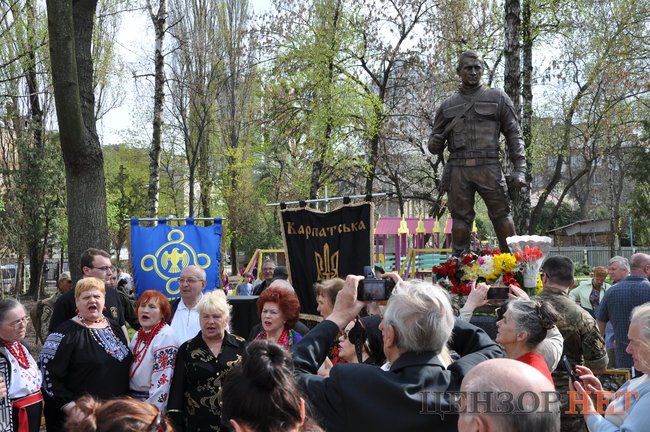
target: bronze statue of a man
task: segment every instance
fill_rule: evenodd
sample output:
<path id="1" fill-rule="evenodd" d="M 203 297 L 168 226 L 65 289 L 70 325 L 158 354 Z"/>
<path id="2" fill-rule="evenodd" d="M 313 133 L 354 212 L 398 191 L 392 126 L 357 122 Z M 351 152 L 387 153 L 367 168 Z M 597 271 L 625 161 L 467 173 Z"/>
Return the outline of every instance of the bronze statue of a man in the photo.
<path id="1" fill-rule="evenodd" d="M 508 187 L 520 187 L 524 184 L 526 163 L 523 140 L 512 101 L 502 90 L 489 88 L 482 85 L 483 62 L 480 54 L 474 51 L 465 51 L 459 58 L 457 72 L 461 80 L 461 86 L 455 94 L 444 101 L 436 113 L 432 133 L 428 142 L 429 152 L 442 158 L 443 149 L 448 146 L 450 156 L 444 170 L 441 182 L 441 191 L 448 192 L 448 207 L 453 218 L 452 243 L 453 253 L 457 255 L 470 249 L 470 235 L 475 216 L 475 193 L 479 194 L 485 202 L 499 242 L 500 249 L 505 252 L 509 250 L 505 239 L 515 234 Z M 500 134 L 504 135 L 509 158 L 513 168 L 507 184 L 499 158 L 499 142 Z"/>

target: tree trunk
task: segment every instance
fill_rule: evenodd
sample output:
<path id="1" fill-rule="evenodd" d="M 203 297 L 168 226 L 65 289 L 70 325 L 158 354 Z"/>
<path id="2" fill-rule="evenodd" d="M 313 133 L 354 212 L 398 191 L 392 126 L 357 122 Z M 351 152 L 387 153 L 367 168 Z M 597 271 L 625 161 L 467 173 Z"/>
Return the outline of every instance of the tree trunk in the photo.
<path id="1" fill-rule="evenodd" d="M 533 99 L 532 86 L 532 77 L 533 71 L 532 52 L 533 42 L 531 25 L 531 0 L 523 0 L 522 23 L 522 34 L 523 46 L 522 55 L 523 59 L 522 76 L 522 107 L 521 122 L 522 132 L 526 154 L 529 154 L 528 150 L 532 144 L 532 118 L 533 114 L 532 103 Z M 531 214 L 531 207 L 530 194 L 533 180 L 532 173 L 532 164 L 529 157 L 526 160 L 526 172 L 525 174 L 526 186 L 518 191 L 519 196 L 514 205 L 514 219 L 517 232 L 524 234 L 524 233 L 533 234 L 530 222 Z"/>
<path id="2" fill-rule="evenodd" d="M 146 1 L 149 12 L 155 31 L 155 78 L 154 97 L 153 120 L 153 130 L 151 146 L 149 154 L 150 161 L 149 170 L 149 179 L 147 209 L 147 216 L 150 218 L 156 218 L 158 214 L 160 182 L 160 175 L 159 175 L 161 159 L 163 114 L 165 93 L 164 92 L 165 78 L 163 46 L 166 29 L 166 21 L 167 15 L 166 0 L 159 0 L 159 5 L 158 12 L 154 14 L 150 1 Z"/>
<path id="3" fill-rule="evenodd" d="M 505 30 L 504 61 L 504 90 L 512 100 L 517 117 L 521 120 L 521 88 L 520 45 L 519 39 L 521 26 L 521 7 L 520 0 L 506 0 L 504 4 L 506 25 Z M 529 187 L 524 187 L 520 189 L 515 189 L 511 191 L 513 216 L 516 232 L 521 233 L 526 232 L 528 228 L 530 193 Z M 527 164 L 526 177 L 529 177 L 530 169 Z"/>
<path id="4" fill-rule="evenodd" d="M 195 166 L 191 164 L 188 168 L 188 189 L 189 187 L 188 196 L 188 217 L 194 217 L 194 207 L 195 189 L 194 191 L 195 185 Z"/>
<path id="5" fill-rule="evenodd" d="M 78 265 L 81 253 L 89 247 L 108 249 L 109 241 L 106 212 L 106 195 L 102 153 L 97 134 L 94 114 L 93 69 L 91 50 L 94 16 L 97 0 L 72 1 L 47 0 L 48 22 L 52 76 L 62 152 L 65 166 L 68 225 L 69 261 L 73 279 L 78 280 L 83 276 Z"/>
<path id="6" fill-rule="evenodd" d="M 45 191 L 37 184 L 28 185 L 32 195 L 29 204 L 29 208 L 25 208 L 25 215 L 29 217 L 26 222 L 28 226 L 27 233 L 28 238 L 27 242 L 30 265 L 30 282 L 27 296 L 32 296 L 38 299 L 41 295 L 44 256 L 43 252 L 47 243 L 49 216 L 43 214 L 39 211 L 44 199 Z M 36 65 L 36 44 L 34 38 L 33 29 L 28 33 L 29 62 L 26 67 L 25 73 L 29 94 L 29 102 L 31 118 L 31 125 L 33 140 L 22 152 L 24 157 L 22 158 L 23 169 L 27 169 L 33 174 L 37 176 L 42 170 L 41 162 L 45 156 L 45 144 L 43 136 L 43 111 L 40 104 Z M 36 26 L 36 19 L 34 5 L 30 0 L 26 4 L 28 19 L 34 29 Z M 29 150 L 31 146 L 33 153 Z M 37 204 L 33 205 L 35 200 Z"/>
<path id="7" fill-rule="evenodd" d="M 521 104 L 520 100 L 521 90 L 520 49 L 519 37 L 521 20 L 520 15 L 521 11 L 520 0 L 506 0 L 504 4 L 505 10 L 505 19 L 506 23 L 505 32 L 504 61 L 504 90 L 512 100 L 518 119 L 521 115 Z"/>
<path id="8" fill-rule="evenodd" d="M 309 198 L 315 200 L 318 196 L 318 191 L 322 184 L 322 174 L 328 151 L 333 130 L 332 121 L 332 116 L 327 116 L 327 123 L 323 135 L 323 141 L 317 150 L 318 152 L 318 159 L 312 164 L 312 171 Z M 341 8 L 341 1 L 337 0 L 330 27 L 331 34 L 329 36 L 331 39 L 329 48 L 327 70 L 327 79 L 325 93 L 326 100 L 322 101 L 327 107 L 329 113 L 332 109 L 332 89 L 335 84 L 334 79 L 334 71 L 335 67 L 334 60 L 334 56 L 336 41 L 336 35 L 339 23 Z M 317 203 L 312 203 L 311 206 L 316 208 Z"/>
<path id="9" fill-rule="evenodd" d="M 369 149 L 368 156 L 366 177 L 365 194 L 370 195 L 373 193 L 373 185 L 376 174 L 378 159 L 380 135 L 379 128 L 373 132 L 373 136 L 369 139 Z M 382 115 L 381 108 L 375 108 L 375 115 L 377 119 Z M 383 107 L 383 94 L 380 94 L 381 103 L 377 104 Z M 377 122 L 380 124 L 383 122 Z"/>
<path id="10" fill-rule="evenodd" d="M 590 162 L 579 172 L 565 185 L 563 190 L 554 207 L 550 217 L 544 220 L 540 230 L 542 234 L 546 233 L 550 225 L 555 219 L 563 201 L 566 196 L 571 188 L 585 175 L 590 172 L 592 160 Z"/>
<path id="11" fill-rule="evenodd" d="M 231 274 L 235 275 L 239 275 L 239 269 L 238 265 L 239 265 L 237 257 L 237 250 L 236 246 L 238 241 L 234 238 L 232 238 L 229 246 L 231 261 Z"/>
<path id="12" fill-rule="evenodd" d="M 44 255 L 40 252 L 42 252 L 40 245 L 29 245 L 29 249 L 30 277 L 29 290 L 28 288 L 27 296 L 37 299 L 43 297 L 44 293 L 42 289 L 43 284 L 42 283 L 44 275 Z"/>
<path id="13" fill-rule="evenodd" d="M 609 201 L 610 221 L 610 236 L 609 243 L 611 256 L 617 255 L 620 247 L 619 241 L 620 237 L 620 205 L 624 180 L 625 176 L 620 174 L 623 174 L 624 165 L 620 153 L 620 143 L 616 149 L 608 159 L 609 177 L 608 182 L 610 197 Z"/>
<path id="14" fill-rule="evenodd" d="M 210 156 L 211 139 L 204 135 L 199 148 L 198 169 L 198 175 L 197 177 L 200 189 L 199 202 L 199 217 L 211 217 L 210 204 L 210 197 L 212 189 L 212 182 L 210 168 L 211 154 Z"/>
<path id="15" fill-rule="evenodd" d="M 25 267 L 24 260 L 24 256 L 22 252 L 18 254 L 15 277 L 15 294 L 18 299 L 22 294 L 23 287 L 24 283 L 24 271 Z"/>

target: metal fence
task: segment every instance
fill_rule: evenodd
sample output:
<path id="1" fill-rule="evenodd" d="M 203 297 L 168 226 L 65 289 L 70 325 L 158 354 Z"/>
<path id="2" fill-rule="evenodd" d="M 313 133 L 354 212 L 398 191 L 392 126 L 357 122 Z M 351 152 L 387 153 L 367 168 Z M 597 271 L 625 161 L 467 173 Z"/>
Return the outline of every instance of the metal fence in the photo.
<path id="1" fill-rule="evenodd" d="M 561 255 L 569 257 L 577 264 L 586 264 L 592 267 L 599 266 L 607 266 L 612 255 L 608 247 L 552 247 L 548 256 Z M 621 247 L 613 254 L 628 258 L 635 253 L 643 253 L 650 254 L 650 248 L 642 247 L 637 248 L 627 247 Z"/>

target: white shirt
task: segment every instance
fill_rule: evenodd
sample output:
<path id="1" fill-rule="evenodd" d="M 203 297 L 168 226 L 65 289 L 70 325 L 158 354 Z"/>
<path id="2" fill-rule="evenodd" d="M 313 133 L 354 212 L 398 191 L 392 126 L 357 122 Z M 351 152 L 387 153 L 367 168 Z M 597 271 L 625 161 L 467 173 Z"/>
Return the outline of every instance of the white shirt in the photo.
<path id="1" fill-rule="evenodd" d="M 195 306 L 191 309 L 187 308 L 182 298 L 172 319 L 171 327 L 175 334 L 179 345 L 196 336 L 200 330 L 199 315 L 196 307 L 201 299 L 200 297 L 197 301 Z"/>

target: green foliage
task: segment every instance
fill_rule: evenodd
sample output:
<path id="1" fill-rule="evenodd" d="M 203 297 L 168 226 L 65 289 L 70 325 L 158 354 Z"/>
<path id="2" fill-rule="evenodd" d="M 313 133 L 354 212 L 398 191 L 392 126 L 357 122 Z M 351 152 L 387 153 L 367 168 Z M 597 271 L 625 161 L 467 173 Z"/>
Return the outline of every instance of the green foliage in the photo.
<path id="1" fill-rule="evenodd" d="M 588 263 L 584 262 L 580 263 L 576 263 L 574 272 L 575 276 L 588 276 L 591 274 L 592 268 Z"/>
<path id="2" fill-rule="evenodd" d="M 5 165 L 2 181 L 4 185 L 2 199 L 4 205 L 0 213 L 0 230 L 3 239 L 2 246 L 12 252 L 25 254 L 34 250 L 45 250 L 60 244 L 65 222 L 63 209 L 64 205 L 64 168 L 57 136 L 47 135 L 44 149 L 38 149 L 31 144 L 30 136 L 25 134 L 9 143 L 19 157 L 20 165 Z"/>
<path id="3" fill-rule="evenodd" d="M 104 166 L 106 181 L 107 209 L 107 215 L 109 230 L 112 245 L 119 258 L 119 251 L 125 243 L 128 235 L 129 223 L 127 219 L 133 217 L 141 217 L 146 215 L 146 195 L 148 180 L 148 161 L 146 152 L 142 149 L 122 145 L 116 146 L 104 147 Z"/>
<path id="4" fill-rule="evenodd" d="M 543 207 L 541 220 L 545 221 L 552 219 L 546 225 L 551 228 L 556 228 L 570 224 L 579 220 L 581 218 L 578 210 L 574 209 L 568 204 L 563 202 L 560 205 L 555 218 L 551 219 L 552 212 L 554 211 L 555 203 L 548 203 Z M 531 231 L 534 233 L 540 235 L 544 235 L 539 224 Z"/>
<path id="5" fill-rule="evenodd" d="M 291 1 L 283 15 L 278 18 L 287 23 L 281 27 L 268 27 L 267 32 L 279 40 L 276 57 L 267 74 L 269 78 L 263 89 L 268 106 L 264 108 L 270 126 L 263 133 L 263 145 L 259 149 L 263 154 L 257 160 L 262 164 L 256 169 L 262 182 L 269 181 L 277 186 L 273 196 L 291 199 L 313 196 L 326 185 L 332 193 L 352 175 L 351 171 L 363 160 L 363 140 L 377 128 L 375 112 L 379 111 L 374 95 L 366 93 L 363 84 L 351 69 L 352 64 L 348 53 L 357 40 L 350 23 L 352 18 L 345 2 L 333 0 L 316 0 L 307 5 Z"/>
<path id="6" fill-rule="evenodd" d="M 650 244 L 650 215 L 647 210 L 650 209 L 650 178 L 647 176 L 650 171 L 650 159 L 649 155 L 650 151 L 648 144 L 650 143 L 650 121 L 646 120 L 642 122 L 643 129 L 642 136 L 643 145 L 635 148 L 631 151 L 627 166 L 627 175 L 634 181 L 635 185 L 629 204 L 629 209 L 633 222 L 634 243 L 637 245 L 646 245 Z"/>

